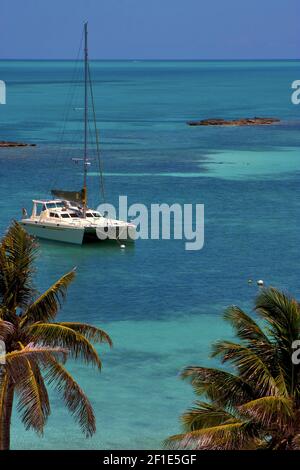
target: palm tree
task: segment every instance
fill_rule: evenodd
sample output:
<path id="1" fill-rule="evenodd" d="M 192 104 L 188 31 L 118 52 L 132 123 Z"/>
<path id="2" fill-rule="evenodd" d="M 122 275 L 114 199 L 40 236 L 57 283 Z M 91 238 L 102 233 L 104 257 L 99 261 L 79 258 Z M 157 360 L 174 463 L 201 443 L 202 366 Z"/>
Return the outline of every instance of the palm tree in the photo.
<path id="1" fill-rule="evenodd" d="M 297 362 L 298 351 L 293 348 L 293 342 L 300 339 L 300 313 L 299 302 L 274 288 L 269 288 L 261 291 L 255 302 L 255 310 L 258 316 L 258 323 L 237 306 L 232 306 L 225 311 L 224 318 L 232 326 L 239 341 L 218 341 L 213 347 L 212 356 L 221 358 L 221 362 L 229 365 L 228 370 L 202 367 L 187 367 L 182 374 L 182 378 L 190 381 L 195 391 L 203 399 L 196 402 L 194 407 L 183 414 L 182 419 L 184 430 L 182 434 L 172 436 L 165 441 L 166 446 L 173 448 L 208 450 L 259 449 L 285 450 L 300 449 L 300 366 Z"/>
<path id="2" fill-rule="evenodd" d="M 51 385 L 60 393 L 66 405 L 87 438 L 96 431 L 95 417 L 90 401 L 65 367 L 66 358 L 82 359 L 101 369 L 101 359 L 92 343 L 107 343 L 112 346 L 111 338 L 102 330 L 88 324 L 72 322 L 55 322 L 54 320 L 65 297 L 67 288 L 74 278 L 75 274 L 74 270 L 64 275 L 42 294 L 38 294 L 33 286 L 34 263 L 37 253 L 37 244 L 23 229 L 18 223 L 14 222 L 0 243 L 0 339 L 5 346 L 5 354 L 0 354 L 0 450 L 9 449 L 10 443 L 10 430 L 13 401 L 16 396 L 18 403 L 17 408 L 25 428 L 34 430 L 41 435 L 51 410 L 46 384 Z"/>

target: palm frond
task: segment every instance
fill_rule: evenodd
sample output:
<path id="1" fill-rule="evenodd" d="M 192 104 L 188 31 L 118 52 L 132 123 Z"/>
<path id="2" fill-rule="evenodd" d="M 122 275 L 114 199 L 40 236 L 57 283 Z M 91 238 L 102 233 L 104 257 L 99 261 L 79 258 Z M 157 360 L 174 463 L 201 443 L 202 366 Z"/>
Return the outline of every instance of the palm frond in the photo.
<path id="1" fill-rule="evenodd" d="M 5 369 L 15 383 L 17 383 L 27 376 L 27 361 L 30 360 L 35 361 L 38 365 L 42 366 L 46 366 L 52 360 L 50 359 L 54 357 L 61 361 L 65 361 L 67 356 L 68 350 L 64 348 L 39 346 L 35 346 L 33 343 L 29 344 L 22 349 L 9 352 L 4 356 L 5 360 Z"/>
<path id="2" fill-rule="evenodd" d="M 269 325 L 269 329 L 276 341 L 282 341 L 283 338 L 290 343 L 299 338 L 300 324 L 300 311 L 298 302 L 284 293 L 274 288 L 269 288 L 261 291 L 256 300 L 255 305 L 255 309 L 258 313 Z"/>
<path id="3" fill-rule="evenodd" d="M 60 394 L 62 394 L 64 401 L 66 405 L 74 417 L 76 422 L 80 425 L 82 432 L 88 437 L 94 434 L 96 430 L 96 424 L 93 409 L 90 402 L 85 394 L 78 384 L 75 381 L 69 372 L 60 364 L 56 361 L 52 360 L 47 369 L 45 379 L 50 385 L 53 384 Z"/>
<path id="4" fill-rule="evenodd" d="M 222 424 L 235 422 L 237 421 L 237 417 L 223 408 L 218 407 L 212 404 L 207 403 L 202 401 L 197 401 L 194 407 L 190 409 L 182 415 L 181 420 L 186 431 L 193 431 L 205 428 L 216 426 Z"/>
<path id="5" fill-rule="evenodd" d="M 8 337 L 13 335 L 15 331 L 15 327 L 14 326 L 11 322 L 5 321 L 0 319 L 0 340 L 4 341 L 4 342 L 6 341 Z"/>
<path id="6" fill-rule="evenodd" d="M 81 334 L 72 329 L 57 323 L 34 323 L 27 328 L 27 333 L 33 342 L 53 347 L 60 347 L 67 348 L 71 357 L 77 358 L 81 357 L 86 363 L 90 363 L 96 365 L 100 370 L 101 366 L 101 360 L 94 346 Z"/>
<path id="7" fill-rule="evenodd" d="M 252 386 L 240 377 L 223 370 L 212 368 L 191 366 L 186 368 L 185 368 L 181 375 L 182 378 L 190 381 L 196 393 L 204 396 L 220 406 L 232 407 L 246 402 L 258 396 Z"/>
<path id="8" fill-rule="evenodd" d="M 298 302 L 294 299 L 284 293 L 272 288 L 263 290 L 257 298 L 255 304 L 255 308 L 259 315 L 267 322 L 268 326 L 269 334 L 273 339 L 274 344 L 276 344 L 277 354 L 280 359 L 280 365 L 283 379 L 284 379 L 288 393 L 295 395 L 297 386 L 295 381 L 295 377 L 300 374 L 300 366 L 292 363 L 291 358 L 293 352 L 292 345 L 295 340 L 299 340 L 300 336 L 300 311 Z"/>
<path id="9" fill-rule="evenodd" d="M 256 385 L 256 390 L 260 392 L 260 396 L 266 394 L 274 395 L 279 394 L 276 378 L 272 374 L 268 366 L 261 357 L 248 347 L 240 344 L 226 341 L 219 341 L 214 344 L 212 352 L 212 357 L 221 356 L 222 362 L 224 363 L 229 361 L 237 368 L 240 377 L 245 381 Z"/>
<path id="10" fill-rule="evenodd" d="M 91 325 L 78 322 L 59 322 L 58 324 L 64 327 L 69 328 L 79 333 L 85 337 L 88 341 L 102 343 L 107 343 L 111 348 L 113 345 L 112 340 L 108 334 L 103 330 L 97 327 L 91 326 Z"/>
<path id="11" fill-rule="evenodd" d="M 15 390 L 18 397 L 18 402 L 17 411 L 21 414 L 21 418 L 26 430 L 33 428 L 38 434 L 42 434 L 45 425 L 50 412 L 50 407 L 48 395 L 45 385 L 38 366 L 35 361 L 26 359 L 24 362 L 24 370 L 21 378 L 15 385 Z"/>
<path id="12" fill-rule="evenodd" d="M 24 308 L 31 301 L 34 291 L 32 280 L 32 276 L 34 271 L 33 264 L 37 251 L 37 246 L 35 241 L 26 232 L 19 223 L 13 222 L 0 244 L 0 303 L 6 306 L 7 310 L 12 312 L 17 308 Z"/>
<path id="13" fill-rule="evenodd" d="M 24 311 L 22 315 L 21 326 L 22 326 L 41 321 L 44 322 L 51 320 L 55 317 L 65 298 L 67 289 L 70 284 L 73 280 L 75 276 L 75 271 L 73 270 L 63 276 L 58 280 L 48 289 L 42 294 Z"/>
<path id="14" fill-rule="evenodd" d="M 248 450 L 258 447 L 259 431 L 251 422 L 237 420 L 236 422 L 214 426 L 186 433 L 172 436 L 164 442 L 165 446 L 172 449 L 208 450 Z"/>
<path id="15" fill-rule="evenodd" d="M 281 396 L 265 396 L 244 404 L 238 407 L 240 413 L 254 420 L 263 427 L 275 426 L 279 431 L 286 426 L 291 426 L 294 414 L 293 411 L 293 403 L 291 399 Z"/>
<path id="16" fill-rule="evenodd" d="M 225 310 L 224 315 L 224 319 L 232 325 L 238 338 L 245 340 L 249 342 L 270 344 L 270 340 L 255 321 L 241 309 L 237 306 L 231 306 Z"/>

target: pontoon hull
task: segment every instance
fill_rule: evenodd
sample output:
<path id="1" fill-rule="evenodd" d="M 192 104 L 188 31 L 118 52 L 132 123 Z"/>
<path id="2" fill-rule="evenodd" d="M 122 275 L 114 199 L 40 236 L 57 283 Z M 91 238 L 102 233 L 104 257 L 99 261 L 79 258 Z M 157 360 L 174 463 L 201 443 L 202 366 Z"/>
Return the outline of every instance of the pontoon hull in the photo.
<path id="1" fill-rule="evenodd" d="M 85 227 L 84 241 L 96 241 L 115 240 L 121 242 L 135 242 L 136 230 L 133 225 L 129 226 L 113 226 L 109 225 L 107 226 L 98 226 L 97 228 L 91 227 Z"/>
<path id="2" fill-rule="evenodd" d="M 84 228 L 75 228 L 61 227 L 46 225 L 40 225 L 33 223 L 21 222 L 24 227 L 29 234 L 36 237 L 50 240 L 68 243 L 81 245 L 83 243 L 84 233 Z"/>
<path id="3" fill-rule="evenodd" d="M 29 234 L 38 238 L 80 245 L 84 243 L 99 242 L 107 240 L 113 240 L 121 242 L 134 242 L 135 238 L 135 227 L 120 227 L 114 228 L 110 227 L 107 229 L 104 227 L 66 227 L 47 224 L 39 224 L 29 221 L 21 221 L 21 223 Z"/>

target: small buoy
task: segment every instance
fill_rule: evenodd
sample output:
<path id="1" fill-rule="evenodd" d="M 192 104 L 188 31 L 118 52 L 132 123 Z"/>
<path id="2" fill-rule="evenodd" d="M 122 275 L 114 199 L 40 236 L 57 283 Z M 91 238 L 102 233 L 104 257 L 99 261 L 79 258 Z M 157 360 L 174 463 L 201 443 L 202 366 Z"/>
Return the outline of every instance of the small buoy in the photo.
<path id="1" fill-rule="evenodd" d="M 258 286 L 263 286 L 264 285 L 264 281 L 262 280 L 258 280 L 257 283 Z"/>
<path id="2" fill-rule="evenodd" d="M 248 284 L 252 284 L 253 280 L 252 282 L 252 279 L 248 279 Z"/>
<path id="3" fill-rule="evenodd" d="M 122 244 L 120 246 L 121 249 L 125 249 L 126 247 L 126 245 Z"/>

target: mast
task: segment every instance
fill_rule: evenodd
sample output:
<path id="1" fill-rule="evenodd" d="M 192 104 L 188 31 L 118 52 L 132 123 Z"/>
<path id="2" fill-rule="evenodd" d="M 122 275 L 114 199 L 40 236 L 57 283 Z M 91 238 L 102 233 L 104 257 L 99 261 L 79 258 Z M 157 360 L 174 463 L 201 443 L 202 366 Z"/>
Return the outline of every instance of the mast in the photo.
<path id="1" fill-rule="evenodd" d="M 87 161 L 88 157 L 87 152 L 88 127 L 88 31 L 87 27 L 88 23 L 86 21 L 84 24 L 84 156 L 83 160 L 84 166 L 83 192 L 83 214 L 86 218 L 87 200 Z"/>

